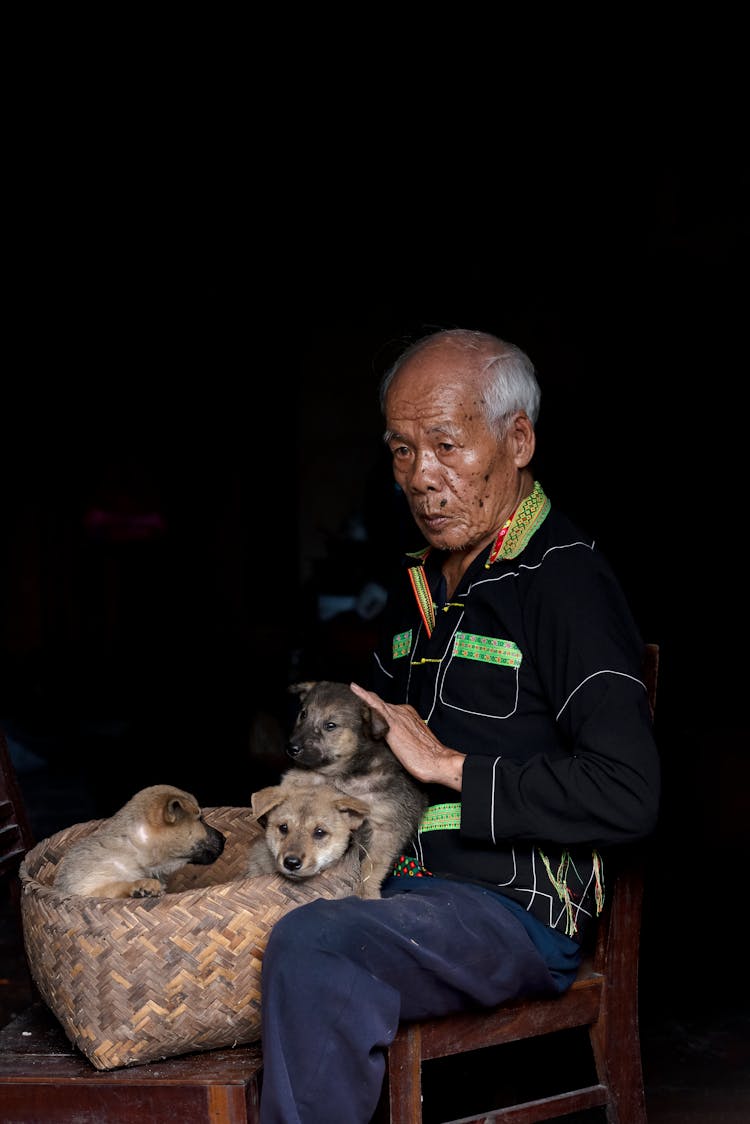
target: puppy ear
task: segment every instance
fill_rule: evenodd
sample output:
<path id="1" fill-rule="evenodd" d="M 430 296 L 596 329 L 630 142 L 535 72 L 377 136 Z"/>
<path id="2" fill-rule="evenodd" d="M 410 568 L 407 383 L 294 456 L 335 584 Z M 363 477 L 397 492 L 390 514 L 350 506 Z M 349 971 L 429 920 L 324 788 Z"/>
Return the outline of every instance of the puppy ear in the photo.
<path id="1" fill-rule="evenodd" d="M 301 681 L 301 682 L 290 684 L 287 689 L 289 693 L 295 694 L 301 696 L 307 695 L 312 689 L 316 685 L 316 681 Z"/>
<path id="2" fill-rule="evenodd" d="M 284 794 L 281 786 L 270 786 L 255 792 L 251 795 L 251 806 L 255 819 L 261 822 L 261 818 L 267 815 L 272 809 L 280 804 L 284 798 Z"/>
<path id="3" fill-rule="evenodd" d="M 165 823 L 174 824 L 181 817 L 187 814 L 195 814 L 200 811 L 196 801 L 186 802 L 185 798 L 177 795 L 165 797 L 163 816 Z"/>
<path id="4" fill-rule="evenodd" d="M 369 727 L 372 737 L 378 740 L 383 739 L 389 728 L 388 724 L 384 718 L 376 711 L 363 703 L 362 710 L 362 715 L 365 725 Z"/>
<path id="5" fill-rule="evenodd" d="M 335 806 L 340 813 L 350 819 L 353 828 L 361 825 L 370 811 L 370 806 L 365 802 L 355 797 L 342 794 L 342 796 L 335 801 Z"/>

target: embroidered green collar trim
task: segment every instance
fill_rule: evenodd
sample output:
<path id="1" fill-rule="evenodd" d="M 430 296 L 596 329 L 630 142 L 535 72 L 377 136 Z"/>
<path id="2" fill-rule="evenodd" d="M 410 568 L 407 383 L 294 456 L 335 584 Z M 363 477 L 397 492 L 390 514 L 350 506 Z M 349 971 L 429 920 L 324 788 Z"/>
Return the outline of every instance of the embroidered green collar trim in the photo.
<path id="1" fill-rule="evenodd" d="M 550 511 L 551 505 L 540 484 L 537 480 L 531 492 L 519 505 L 503 538 L 502 545 L 496 557 L 492 561 L 515 558 L 524 550 L 530 539 L 542 523 Z"/>
<path id="2" fill-rule="evenodd" d="M 549 512 L 551 505 L 538 480 L 527 498 L 520 503 L 512 518 L 509 526 L 503 525 L 485 564 L 486 568 L 499 559 L 512 559 L 520 554 Z M 423 565 L 432 549 L 429 545 L 420 550 L 408 553 L 407 557 L 416 561 L 408 567 L 408 574 L 428 638 L 435 626 L 435 609 Z"/>

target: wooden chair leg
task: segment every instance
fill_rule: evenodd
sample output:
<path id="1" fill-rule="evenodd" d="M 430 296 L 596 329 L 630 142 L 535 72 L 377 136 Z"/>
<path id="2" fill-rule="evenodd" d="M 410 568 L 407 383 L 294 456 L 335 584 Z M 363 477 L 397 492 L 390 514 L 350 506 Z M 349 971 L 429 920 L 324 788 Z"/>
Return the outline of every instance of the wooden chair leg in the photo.
<path id="1" fill-rule="evenodd" d="M 623 1038 L 616 1038 L 596 1024 L 588 1029 L 599 1082 L 609 1089 L 609 1099 L 606 1108 L 607 1124 L 647 1124 L 645 1098 L 638 1027 L 636 1023 Z"/>
<path id="2" fill-rule="evenodd" d="M 418 1024 L 402 1024 L 387 1054 L 387 1069 L 383 1095 L 381 1099 L 379 1119 L 394 1124 L 411 1124 L 422 1119 L 421 1066 L 421 1032 Z"/>
<path id="3" fill-rule="evenodd" d="M 630 880 L 628 879 L 612 912 L 609 937 L 611 945 L 608 955 L 609 966 L 607 974 L 604 1009 L 600 1019 L 589 1027 L 589 1034 L 599 1081 L 608 1087 L 610 1096 L 607 1108 L 607 1124 L 647 1124 L 639 1031 L 638 990 L 638 957 L 628 951 L 638 948 L 641 917 L 640 891 L 634 898 Z M 641 871 L 637 882 L 643 881 Z"/>

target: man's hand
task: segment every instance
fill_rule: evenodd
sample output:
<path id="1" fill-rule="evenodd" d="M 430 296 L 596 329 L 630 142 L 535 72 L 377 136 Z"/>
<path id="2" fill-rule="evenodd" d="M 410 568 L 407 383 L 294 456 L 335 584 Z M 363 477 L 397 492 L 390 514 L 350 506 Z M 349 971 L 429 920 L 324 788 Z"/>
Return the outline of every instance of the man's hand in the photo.
<path id="1" fill-rule="evenodd" d="M 430 731 L 428 726 L 412 706 L 405 704 L 390 704 L 385 702 L 376 694 L 367 690 L 352 682 L 349 688 L 363 701 L 382 717 L 388 726 L 386 739 L 391 749 L 407 771 L 419 781 L 444 785 L 457 791 L 461 790 L 464 755 L 443 745 Z"/>

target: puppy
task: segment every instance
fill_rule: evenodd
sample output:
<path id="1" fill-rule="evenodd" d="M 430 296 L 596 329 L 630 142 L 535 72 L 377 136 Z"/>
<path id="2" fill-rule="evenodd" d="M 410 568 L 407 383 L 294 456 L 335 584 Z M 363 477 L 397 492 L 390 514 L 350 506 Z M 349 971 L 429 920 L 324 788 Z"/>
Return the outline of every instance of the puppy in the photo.
<path id="1" fill-rule="evenodd" d="M 367 854 L 363 860 L 363 898 L 379 898 L 382 882 L 391 869 L 394 861 L 417 830 L 428 802 L 427 797 L 397 759 L 384 739 L 388 726 L 379 715 L 360 700 L 344 682 L 321 681 L 295 684 L 289 689 L 301 696 L 301 706 L 292 730 L 287 752 L 297 767 L 286 771 L 281 784 L 331 783 L 347 795 L 361 798 L 369 805 L 368 822 L 370 835 Z"/>
<path id="2" fill-rule="evenodd" d="M 156 785 L 140 790 L 112 817 L 104 821 L 87 836 L 70 846 L 58 866 L 54 880 L 54 888 L 64 893 L 117 898 L 160 896 L 166 888 L 166 877 L 185 864 L 211 864 L 221 855 L 225 844 L 225 835 L 204 822 L 199 805 L 192 794 L 169 785 Z"/>
<path id="3" fill-rule="evenodd" d="M 314 784 L 286 786 L 282 783 L 254 792 L 251 798 L 252 811 L 266 833 L 250 845 L 247 876 L 271 873 L 279 873 L 293 880 L 309 879 L 325 870 L 335 867 L 337 872 L 351 877 L 357 891 L 360 887 L 361 857 L 366 851 L 369 834 L 366 819 L 369 807 L 364 801 L 348 795 L 329 785 Z"/>

